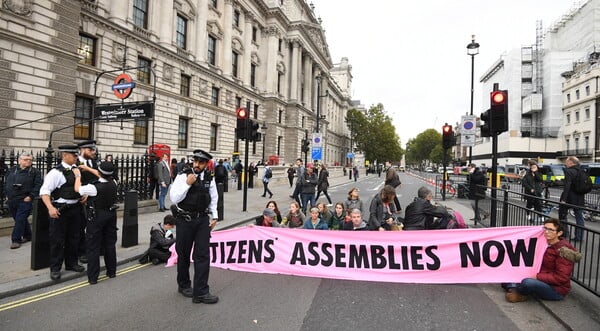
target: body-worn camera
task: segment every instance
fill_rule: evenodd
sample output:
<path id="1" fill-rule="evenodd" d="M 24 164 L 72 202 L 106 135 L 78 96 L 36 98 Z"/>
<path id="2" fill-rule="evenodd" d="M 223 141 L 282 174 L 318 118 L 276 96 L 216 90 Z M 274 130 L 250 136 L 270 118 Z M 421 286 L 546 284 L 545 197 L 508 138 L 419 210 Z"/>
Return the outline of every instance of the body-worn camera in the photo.
<path id="1" fill-rule="evenodd" d="M 22 184 L 18 183 L 14 183 L 13 186 L 14 189 L 20 189 L 22 186 Z"/>

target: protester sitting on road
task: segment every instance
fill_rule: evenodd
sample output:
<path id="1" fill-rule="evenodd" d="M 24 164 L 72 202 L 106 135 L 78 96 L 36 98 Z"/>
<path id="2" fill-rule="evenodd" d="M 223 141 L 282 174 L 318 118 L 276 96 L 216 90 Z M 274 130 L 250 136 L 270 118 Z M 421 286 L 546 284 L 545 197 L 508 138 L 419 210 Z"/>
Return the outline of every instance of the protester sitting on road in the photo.
<path id="1" fill-rule="evenodd" d="M 277 215 L 273 209 L 269 208 L 265 208 L 263 211 L 262 215 L 256 218 L 255 221 L 255 226 L 274 227 L 285 227 L 275 220 Z"/>
<path id="2" fill-rule="evenodd" d="M 310 209 L 310 217 L 305 220 L 303 228 L 306 229 L 324 230 L 328 230 L 327 222 L 319 217 L 319 209 L 316 207 L 314 207 Z"/>
<path id="3" fill-rule="evenodd" d="M 155 265 L 162 263 L 166 263 L 171 255 L 169 248 L 176 242 L 173 230 L 175 227 L 175 217 L 171 215 L 166 215 L 163 220 L 163 224 L 159 223 L 153 225 L 150 231 L 150 246 L 147 252 L 140 258 L 139 262 L 143 264 L 150 261 Z"/>
<path id="4" fill-rule="evenodd" d="M 335 205 L 334 211 L 330 218 L 328 220 L 328 228 L 332 230 L 338 230 L 342 229 L 347 215 L 344 205 L 342 202 L 337 202 Z"/>
<path id="5" fill-rule="evenodd" d="M 281 224 L 282 222 L 282 217 L 277 205 L 277 204 L 273 199 L 266 204 L 265 208 L 269 208 L 273 210 L 275 212 L 276 216 L 276 221 Z"/>
<path id="6" fill-rule="evenodd" d="M 321 202 L 316 204 L 319 211 L 319 218 L 320 218 L 328 223 L 332 216 L 332 214 L 325 203 Z"/>
<path id="7" fill-rule="evenodd" d="M 548 218 L 543 225 L 544 235 L 547 241 L 548 245 L 544 254 L 540 270 L 533 278 L 525 278 L 518 284 L 512 283 L 506 284 L 502 284 L 505 289 L 507 289 L 506 300 L 510 302 L 518 302 L 527 301 L 529 294 L 543 300 L 559 301 L 564 299 L 571 289 L 570 278 L 574 268 L 574 264 L 580 260 L 581 254 L 563 237 L 564 231 L 563 225 L 558 219 L 552 218 Z"/>
<path id="8" fill-rule="evenodd" d="M 294 201 L 294 202 L 290 203 L 290 209 L 288 213 L 286 218 L 287 220 L 287 226 L 290 228 L 302 228 L 304 224 L 304 222 L 306 218 L 305 214 L 300 210 L 300 207 L 298 203 Z"/>
<path id="9" fill-rule="evenodd" d="M 362 212 L 356 208 L 349 212 L 351 221 L 349 222 L 345 222 L 343 226 L 343 230 L 358 231 L 360 231 L 369 230 L 369 229 L 366 222 L 362 219 Z"/>
<path id="10" fill-rule="evenodd" d="M 428 188 L 423 186 L 417 191 L 417 197 L 406 207 L 404 221 L 403 220 L 404 230 L 415 230 L 434 229 L 445 228 L 452 216 L 444 206 L 434 205 L 431 202 L 433 195 L 432 191 Z"/>
<path id="11" fill-rule="evenodd" d="M 363 204 L 359 197 L 359 189 L 355 187 L 353 187 L 348 193 L 348 197 L 347 199 L 344 203 L 345 209 L 348 213 L 348 215 L 350 211 L 354 209 L 358 209 L 362 212 L 364 211 Z"/>
<path id="12" fill-rule="evenodd" d="M 392 226 L 396 221 L 395 217 L 396 209 L 394 202 L 394 198 L 396 194 L 395 190 L 391 185 L 386 185 L 372 199 L 369 211 L 370 211 L 370 215 L 368 224 L 371 230 L 386 231 L 391 230 Z"/>

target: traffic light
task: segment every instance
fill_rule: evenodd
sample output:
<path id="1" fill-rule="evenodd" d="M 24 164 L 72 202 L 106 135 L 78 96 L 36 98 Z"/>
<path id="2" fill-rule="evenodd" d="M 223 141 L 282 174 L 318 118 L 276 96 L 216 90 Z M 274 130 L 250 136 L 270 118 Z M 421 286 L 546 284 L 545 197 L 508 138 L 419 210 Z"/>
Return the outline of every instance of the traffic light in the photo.
<path id="1" fill-rule="evenodd" d="M 491 132 L 496 133 L 500 133 L 508 131 L 508 90 L 497 90 L 490 93 L 490 106 L 491 128 Z"/>
<path id="2" fill-rule="evenodd" d="M 307 153 L 308 153 L 310 149 L 309 144 L 310 146 L 310 142 L 306 139 L 303 139 L 302 142 L 302 152 Z"/>
<path id="3" fill-rule="evenodd" d="M 481 130 L 481 137 L 491 137 L 491 127 L 490 129 L 491 122 L 489 113 L 490 111 L 489 109 L 480 114 L 480 120 L 484 122 L 483 123 L 480 128 Z"/>
<path id="4" fill-rule="evenodd" d="M 261 133 L 259 132 L 260 126 L 258 122 L 254 120 L 250 120 L 249 128 L 250 130 L 250 136 L 249 141 L 261 141 Z"/>
<path id="5" fill-rule="evenodd" d="M 248 119 L 248 112 L 246 108 L 241 107 L 237 109 L 237 126 L 235 131 L 236 135 L 236 139 L 238 139 L 245 140 L 246 138 Z"/>
<path id="6" fill-rule="evenodd" d="M 442 131 L 442 139 L 443 147 L 444 149 L 448 149 L 452 148 L 453 145 L 454 147 L 455 142 L 453 130 L 451 125 L 448 125 L 447 123 L 443 126 Z"/>

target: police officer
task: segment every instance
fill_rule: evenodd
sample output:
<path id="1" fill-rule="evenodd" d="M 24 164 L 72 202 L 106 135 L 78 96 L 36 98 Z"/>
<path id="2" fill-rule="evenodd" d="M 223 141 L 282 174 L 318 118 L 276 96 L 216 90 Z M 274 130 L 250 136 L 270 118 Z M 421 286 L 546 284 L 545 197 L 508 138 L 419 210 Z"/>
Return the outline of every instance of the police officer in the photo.
<path id="1" fill-rule="evenodd" d="M 8 201 L 8 207 L 11 214 L 15 221 L 15 225 L 13 229 L 11 238 L 12 242 L 10 248 L 15 249 L 19 248 L 22 244 L 31 240 L 32 236 L 31 227 L 27 219 L 32 210 L 32 204 L 33 198 L 39 195 L 39 191 L 42 184 L 42 177 L 40 171 L 32 166 L 33 156 L 27 152 L 23 152 L 18 159 L 18 165 L 9 170 L 6 176 L 5 187 L 5 191 Z"/>
<path id="2" fill-rule="evenodd" d="M 218 196 L 216 185 L 207 167 L 208 161 L 212 159 L 212 155 L 202 150 L 198 149 L 193 151 L 193 167 L 177 176 L 171 188 L 170 199 L 175 205 L 171 207 L 176 217 L 177 225 L 176 251 L 179 257 L 177 268 L 178 291 L 185 297 L 193 297 L 193 303 L 202 303 L 213 304 L 218 302 L 218 297 L 213 295 L 209 291 L 208 281 L 210 266 L 210 256 L 209 252 L 210 232 L 218 220 L 217 208 Z M 189 257 L 193 246 L 194 275 L 193 288 L 190 280 L 189 269 L 190 262 Z"/>
<path id="3" fill-rule="evenodd" d="M 97 149 L 95 140 L 86 140 L 77 144 L 79 151 L 78 161 L 77 164 L 81 172 L 81 181 L 84 186 L 97 180 L 101 176 L 98 172 L 98 165 L 96 161 L 96 157 Z M 86 248 L 86 236 L 85 232 L 87 223 L 85 214 L 83 214 L 81 218 L 82 222 L 80 232 L 80 240 L 77 252 L 81 263 L 87 263 Z M 82 195 L 81 203 L 85 204 L 87 200 L 87 195 Z M 81 209 L 83 211 L 85 207 Z"/>
<path id="4" fill-rule="evenodd" d="M 48 211 L 49 217 L 50 259 L 50 276 L 52 280 L 60 280 L 63 260 L 65 264 L 65 269 L 80 272 L 86 271 L 84 267 L 77 263 L 77 248 L 79 243 L 82 212 L 82 206 L 79 202 L 80 196 L 74 189 L 76 175 L 71 170 L 76 167 L 78 149 L 77 145 L 64 145 L 59 147 L 62 162 L 46 174 L 40 192 L 40 196 Z"/>
<path id="5" fill-rule="evenodd" d="M 87 209 L 86 250 L 86 254 L 88 261 L 88 271 L 87 269 L 88 281 L 91 284 L 96 284 L 98 279 L 100 268 L 99 256 L 102 247 L 104 254 L 104 260 L 106 268 L 106 273 L 109 278 L 114 278 L 116 275 L 116 262 L 117 220 L 116 207 L 117 185 L 112 176 L 114 172 L 114 166 L 111 162 L 105 161 L 99 165 L 98 171 L 100 175 L 99 180 L 87 185 L 82 185 L 81 180 L 82 176 L 79 168 L 72 169 L 75 176 L 74 190 L 82 195 L 89 197 L 85 207 Z"/>

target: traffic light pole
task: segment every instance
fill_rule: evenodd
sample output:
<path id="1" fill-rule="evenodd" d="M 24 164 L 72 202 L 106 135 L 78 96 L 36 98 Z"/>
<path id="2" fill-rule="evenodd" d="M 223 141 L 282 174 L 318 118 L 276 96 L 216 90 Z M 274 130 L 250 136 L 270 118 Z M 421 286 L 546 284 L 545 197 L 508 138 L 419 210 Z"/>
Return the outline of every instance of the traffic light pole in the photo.
<path id="1" fill-rule="evenodd" d="M 496 189 L 497 185 L 497 161 L 498 139 L 498 133 L 492 133 L 492 165 L 491 169 L 492 173 L 492 177 L 491 186 L 492 186 L 491 193 L 490 221 L 490 227 L 496 227 L 497 215 L 496 216 L 497 206 L 497 199 L 496 201 L 497 193 Z"/>
<path id="2" fill-rule="evenodd" d="M 308 161 L 307 154 L 308 156 L 308 151 L 304 151 L 305 155 L 304 162 L 304 166 L 308 165 L 307 164 L 307 159 Z M 309 140 L 308 139 L 308 130 L 305 130 L 305 141 Z"/>
<path id="3" fill-rule="evenodd" d="M 242 177 L 243 179 L 243 206 L 242 211 L 247 211 L 247 201 L 248 179 L 248 166 L 249 156 L 248 158 L 249 150 L 249 145 L 250 135 L 249 124 L 250 122 L 248 114 L 245 119 L 245 128 L 246 126 L 245 135 L 245 151 L 243 173 Z M 240 180 L 239 174 L 237 179 Z"/>

